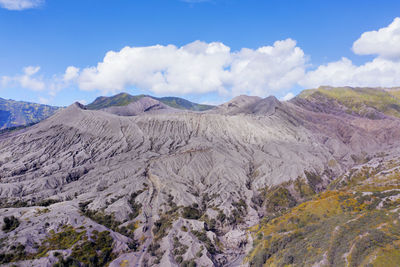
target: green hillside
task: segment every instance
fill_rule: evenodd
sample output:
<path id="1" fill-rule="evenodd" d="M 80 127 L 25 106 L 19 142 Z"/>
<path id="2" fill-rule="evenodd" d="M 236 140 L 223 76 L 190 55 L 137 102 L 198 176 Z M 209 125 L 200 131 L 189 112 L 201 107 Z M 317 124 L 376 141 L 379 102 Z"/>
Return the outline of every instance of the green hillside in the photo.
<path id="1" fill-rule="evenodd" d="M 330 189 L 322 193 L 315 194 L 308 200 L 293 207 L 265 217 L 261 223 L 251 229 L 254 238 L 253 249 L 247 259 L 251 266 L 312 266 L 316 263 L 321 263 L 321 266 L 382 266 L 391 267 L 399 266 L 400 258 L 400 223 L 399 216 L 400 196 L 400 160 L 391 160 L 374 168 L 365 166 L 357 170 L 352 170 L 348 175 L 339 178 L 332 183 Z"/>
<path id="2" fill-rule="evenodd" d="M 140 99 L 146 95 L 141 95 L 133 96 L 126 93 L 121 93 L 111 97 L 106 97 L 102 96 L 95 99 L 96 100 L 85 107 L 92 110 L 96 110 L 106 108 L 112 106 L 124 106 L 136 101 Z"/>
<path id="3" fill-rule="evenodd" d="M 9 100 L 4 99 L 0 98 L 0 129 L 29 125 L 40 121 L 54 114 L 59 108 L 51 106 L 32 103 L 19 101 Z"/>
<path id="4" fill-rule="evenodd" d="M 373 108 L 387 115 L 398 117 L 400 117 L 400 89 L 367 88 L 337 87 L 320 87 L 316 89 L 305 90 L 298 95 L 299 98 L 308 99 L 315 99 L 320 97 L 324 97 L 336 100 L 341 104 L 348 108 L 350 112 L 354 112 L 361 115 L 366 111 L 366 108 Z"/>
<path id="5" fill-rule="evenodd" d="M 104 96 L 96 98 L 94 102 L 91 103 L 86 106 L 89 109 L 96 110 L 106 108 L 112 106 L 124 106 L 136 101 L 144 97 L 150 97 L 159 101 L 169 106 L 174 108 L 181 109 L 196 111 L 201 111 L 208 110 L 214 107 L 214 106 L 200 104 L 194 103 L 184 99 L 177 97 L 163 97 L 159 98 L 145 95 L 139 95 L 133 96 L 129 94 L 125 93 L 121 93 L 110 97 L 104 97 Z"/>

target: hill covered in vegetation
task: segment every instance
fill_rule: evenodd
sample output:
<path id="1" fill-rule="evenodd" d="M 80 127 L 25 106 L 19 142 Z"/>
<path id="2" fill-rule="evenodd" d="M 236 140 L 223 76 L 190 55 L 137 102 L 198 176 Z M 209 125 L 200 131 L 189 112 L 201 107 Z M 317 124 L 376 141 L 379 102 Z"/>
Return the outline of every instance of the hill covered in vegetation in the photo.
<path id="1" fill-rule="evenodd" d="M 19 101 L 9 100 L 4 99 L 0 98 L 0 129 L 3 129 L 13 127 L 23 126 L 31 124 L 36 123 L 54 114 L 59 108 L 51 106 L 32 103 Z"/>
<path id="2" fill-rule="evenodd" d="M 250 266 L 312 266 L 317 263 L 321 266 L 378 266 L 397 267 L 400 261 L 400 220 L 399 216 L 400 198 L 400 162 L 397 157 L 389 156 L 383 153 L 373 160 L 350 170 L 332 182 L 326 191 L 316 194 L 309 195 L 306 200 L 291 208 L 282 209 L 278 212 L 270 214 L 261 220 L 260 224 L 251 229 L 254 237 L 254 247 L 248 258 Z"/>
<path id="3" fill-rule="evenodd" d="M 139 100 L 145 97 L 148 97 L 159 101 L 164 104 L 173 108 L 186 110 L 199 111 L 203 111 L 208 110 L 213 108 L 215 106 L 194 103 L 182 98 L 176 97 L 159 97 L 161 98 L 145 95 L 137 95 L 133 96 L 127 93 L 122 93 L 109 97 L 99 97 L 94 101 L 86 106 L 88 109 L 95 110 L 103 109 L 108 108 L 114 106 L 125 106 L 129 104 Z"/>

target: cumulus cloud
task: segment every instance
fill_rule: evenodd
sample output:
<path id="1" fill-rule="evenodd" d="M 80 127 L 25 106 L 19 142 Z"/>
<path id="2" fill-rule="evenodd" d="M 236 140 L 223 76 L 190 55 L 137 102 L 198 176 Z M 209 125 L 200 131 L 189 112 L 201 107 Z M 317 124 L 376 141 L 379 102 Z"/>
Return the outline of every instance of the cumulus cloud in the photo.
<path id="1" fill-rule="evenodd" d="M 36 74 L 39 72 L 40 68 L 39 66 L 28 66 L 23 69 L 23 73 L 22 75 L 10 76 L 4 76 L 1 78 L 2 84 L 3 87 L 8 86 L 18 86 L 22 88 L 30 89 L 36 91 L 40 91 L 44 89 L 45 87 L 45 83 L 42 78 L 43 77 L 36 77 Z"/>
<path id="2" fill-rule="evenodd" d="M 371 31 L 363 33 L 359 39 L 354 42 L 353 46 L 353 50 L 356 54 L 363 55 L 377 55 L 384 58 L 391 59 L 400 59 L 400 18 L 398 17 L 388 26 L 380 29 L 376 31 Z"/>
<path id="3" fill-rule="evenodd" d="M 377 87 L 390 87 L 400 85 L 400 62 L 384 59 L 378 57 L 371 61 L 359 66 L 353 64 L 352 61 L 346 58 L 342 58 L 341 60 L 324 65 L 319 66 L 316 70 L 308 72 L 305 77 L 300 82 L 301 85 L 308 88 L 315 87 L 322 85 L 342 86 Z"/>
<path id="4" fill-rule="evenodd" d="M 0 6 L 3 8 L 11 10 L 23 10 L 28 9 L 35 8 L 39 6 L 44 3 L 44 0 L 0 0 Z"/>
<path id="5" fill-rule="evenodd" d="M 70 82 L 76 80 L 78 78 L 79 74 L 79 68 L 77 68 L 73 66 L 68 66 L 63 76 L 63 80 L 66 82 Z"/>
<path id="6" fill-rule="evenodd" d="M 193 93 L 198 94 L 214 92 L 226 95 L 235 95 L 244 93 L 265 96 L 279 90 L 290 88 L 304 75 L 306 59 L 303 51 L 297 46 L 295 41 L 291 39 L 276 42 L 271 46 L 265 46 L 254 50 L 246 48 L 232 52 L 230 48 L 224 44 L 219 42 L 208 43 L 197 41 L 181 47 L 177 47 L 173 45 L 164 46 L 160 45 L 145 47 L 126 47 L 117 52 L 112 51 L 108 52 L 102 61 L 95 66 L 86 68 L 77 73 L 76 69 L 66 70 L 79 76 L 77 80 L 79 87 L 84 90 L 99 90 L 104 93 L 121 91 L 128 87 L 134 87 L 158 94 L 188 94 Z"/>

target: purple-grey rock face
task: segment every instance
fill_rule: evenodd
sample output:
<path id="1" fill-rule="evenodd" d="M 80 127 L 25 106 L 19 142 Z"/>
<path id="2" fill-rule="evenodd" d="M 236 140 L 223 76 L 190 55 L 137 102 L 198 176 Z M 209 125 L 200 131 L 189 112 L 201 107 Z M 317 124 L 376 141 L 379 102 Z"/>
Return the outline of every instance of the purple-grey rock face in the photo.
<path id="1" fill-rule="evenodd" d="M 251 236 L 247 232 L 248 228 L 258 223 L 267 213 L 263 192 L 282 186 L 286 188 L 293 204 L 303 199 L 295 189 L 292 182 L 300 179 L 317 192 L 325 189 L 331 181 L 368 157 L 387 151 L 396 154 L 400 135 L 400 120 L 383 114 L 373 119 L 343 112 L 337 103 L 321 103 L 302 101 L 280 102 L 274 97 L 265 98 L 240 96 L 209 111 L 199 112 L 177 110 L 147 96 L 138 101 L 122 107 L 109 107 L 102 110 L 86 110 L 76 103 L 38 124 L 23 130 L 0 135 L 0 223 L 5 218 L 17 217 L 18 225 L 13 229 L 0 231 L 0 254 L 15 253 L 11 245 L 22 244 L 28 256 L 15 259 L 20 266 L 49 266 L 61 260 L 59 255 L 70 256 L 84 263 L 76 248 L 86 241 L 76 236 L 75 241 L 56 247 L 51 241 L 70 226 L 76 234 L 91 236 L 107 230 L 112 240 L 112 252 L 107 259 L 108 266 L 177 266 L 183 262 L 196 262 L 197 266 L 240 266 L 252 246 Z"/>

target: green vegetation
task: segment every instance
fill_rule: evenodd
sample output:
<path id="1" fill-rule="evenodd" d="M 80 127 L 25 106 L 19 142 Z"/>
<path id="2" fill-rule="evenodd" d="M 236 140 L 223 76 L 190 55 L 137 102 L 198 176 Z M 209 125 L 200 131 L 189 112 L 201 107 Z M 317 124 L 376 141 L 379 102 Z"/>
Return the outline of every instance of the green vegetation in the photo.
<path id="1" fill-rule="evenodd" d="M 10 200 L 2 199 L 4 200 L 0 200 L 0 208 L 18 208 L 25 207 L 40 206 L 47 207 L 53 204 L 60 202 L 59 200 L 50 199 L 40 200 L 36 202 L 34 202 L 30 201 L 30 202 L 22 200 L 8 201 Z"/>
<path id="2" fill-rule="evenodd" d="M 62 250 L 69 249 L 78 242 L 86 238 L 86 231 L 82 231 L 78 232 L 71 226 L 65 225 L 61 227 L 61 231 L 57 233 L 53 230 L 50 231 L 50 236 L 42 242 L 42 243 L 39 247 L 38 252 L 36 257 L 39 258 L 44 256 L 51 250 Z"/>
<path id="3" fill-rule="evenodd" d="M 198 209 L 198 205 L 196 203 L 191 206 L 187 207 L 184 207 L 182 213 L 182 217 L 188 219 L 192 219 L 197 220 L 201 218 L 202 214 L 202 213 L 200 209 Z"/>
<path id="4" fill-rule="evenodd" d="M 42 200 L 34 204 L 35 205 L 40 206 L 47 207 L 53 204 L 60 202 L 60 200 L 50 199 L 44 199 L 46 200 Z"/>
<path id="5" fill-rule="evenodd" d="M 247 205 L 243 199 L 241 199 L 237 202 L 233 202 L 232 205 L 234 208 L 232 211 L 231 215 L 232 216 L 228 217 L 228 222 L 232 225 L 234 225 L 239 224 L 244 222 L 243 220 L 245 217 L 247 213 Z"/>
<path id="6" fill-rule="evenodd" d="M 164 215 L 162 215 L 159 220 L 155 221 L 154 224 L 153 228 L 152 230 L 156 241 L 161 239 L 167 235 L 168 228 L 169 229 L 172 225 L 173 220 L 170 216 Z"/>
<path id="7" fill-rule="evenodd" d="M 44 239 L 38 248 L 37 253 L 29 254 L 25 252 L 25 245 L 19 244 L 10 248 L 11 252 L 4 254 L 0 254 L 0 264 L 15 262 L 25 260 L 39 259 L 39 258 L 47 256 L 50 251 L 55 250 L 62 250 L 71 249 L 72 251 L 71 255 L 65 259 L 60 255 L 62 254 L 56 252 L 53 254 L 59 258 L 59 262 L 53 266 L 91 266 L 95 267 L 106 266 L 116 256 L 112 253 L 113 245 L 113 240 L 108 231 L 99 232 L 94 230 L 91 235 L 89 240 L 86 230 L 82 229 L 75 229 L 69 225 L 63 225 L 60 231 L 56 233 L 54 230 L 50 230 L 48 238 Z"/>
<path id="8" fill-rule="evenodd" d="M 56 234 L 52 232 L 51 241 L 47 240 L 41 247 L 46 247 L 46 250 L 57 249 L 55 248 L 62 249 L 72 248 L 72 252 L 70 256 L 65 259 L 60 255 L 58 255 L 59 262 L 54 265 L 54 267 L 73 266 L 91 266 L 96 267 L 105 266 L 117 256 L 112 252 L 113 240 L 110 235 L 110 232 L 106 231 L 100 232 L 94 230 L 89 240 L 86 235 L 86 231 L 76 232 L 72 227 L 68 226 L 69 227 L 64 227 L 64 231 Z M 61 241 L 57 241 L 56 237 L 61 237 Z"/>
<path id="9" fill-rule="evenodd" d="M 159 264 L 161 260 L 162 256 L 164 252 L 160 250 L 160 244 L 156 242 L 153 242 L 149 245 L 148 252 L 152 256 L 157 258 L 154 260 L 154 264 Z M 179 257 L 183 259 L 181 256 L 176 257 L 179 258 Z"/>
<path id="10" fill-rule="evenodd" d="M 187 251 L 189 247 L 188 246 L 181 243 L 179 241 L 178 237 L 174 236 L 173 241 L 174 241 L 173 245 L 174 249 L 173 250 L 173 254 L 175 257 L 175 261 L 178 263 L 182 263 L 183 259 L 182 255 L 184 255 Z"/>
<path id="11" fill-rule="evenodd" d="M 16 129 L 20 126 L 24 126 L 31 125 L 40 121 L 54 114 L 59 108 L 45 105 L 31 103 L 11 100 L 7 100 L 0 98 L 0 129 L 11 128 Z"/>
<path id="12" fill-rule="evenodd" d="M 296 201 L 292 195 L 290 194 L 289 190 L 281 186 L 278 187 L 273 189 L 272 189 L 267 192 L 265 197 L 266 209 L 269 212 L 278 212 L 288 208 L 290 208 L 296 205 Z"/>
<path id="13" fill-rule="evenodd" d="M 94 102 L 91 103 L 86 106 L 87 109 L 96 110 L 106 108 L 112 106 L 124 106 L 136 101 L 144 97 L 145 97 L 145 95 L 141 95 L 133 96 L 126 93 L 121 93 L 111 97 L 100 97 L 96 98 Z"/>
<path id="14" fill-rule="evenodd" d="M 15 262 L 28 259 L 32 259 L 32 257 L 31 255 L 27 255 L 25 251 L 25 246 L 19 243 L 11 247 L 10 252 L 6 253 L 0 253 L 0 264 L 4 264 L 12 262 Z"/>
<path id="15" fill-rule="evenodd" d="M 192 260 L 189 260 L 182 262 L 181 266 L 184 267 L 196 267 L 197 265 L 197 264 L 194 259 L 190 259 Z"/>
<path id="16" fill-rule="evenodd" d="M 179 109 L 183 109 L 197 111 L 201 111 L 208 110 L 214 107 L 214 106 L 193 103 L 187 100 L 181 98 L 175 97 L 164 97 L 160 98 L 143 95 L 139 95 L 133 96 L 126 93 L 121 93 L 111 97 L 99 97 L 95 99 L 95 101 L 87 105 L 86 108 L 93 110 L 103 109 L 108 107 L 115 106 L 125 106 L 131 103 L 139 100 L 144 97 L 150 97 L 163 103 L 171 107 Z"/>
<path id="17" fill-rule="evenodd" d="M 139 191 L 132 193 L 130 198 L 128 202 L 132 210 L 132 212 L 129 216 L 131 220 L 137 217 L 140 213 L 142 206 L 142 204 L 138 203 L 135 202 L 136 197 L 142 193 L 143 191 L 144 190 L 139 190 Z"/>
<path id="18" fill-rule="evenodd" d="M 154 98 L 165 104 L 172 107 L 179 109 L 185 109 L 195 111 L 203 111 L 208 110 L 212 108 L 214 108 L 214 106 L 201 104 L 194 103 L 184 99 L 176 97 L 164 97 L 160 98 Z"/>
<path id="19" fill-rule="evenodd" d="M 197 231 L 193 230 L 190 232 L 195 236 L 196 236 L 199 241 L 203 242 L 207 250 L 211 255 L 215 255 L 215 254 L 219 253 L 219 251 L 215 246 L 213 243 L 208 237 L 205 231 L 199 232 L 201 231 Z"/>
<path id="20" fill-rule="evenodd" d="M 71 257 L 84 264 L 88 266 L 104 266 L 115 258 L 115 256 L 112 252 L 113 240 L 111 236 L 110 237 L 110 232 L 106 231 L 101 232 L 93 231 L 92 233 L 91 240 L 87 240 L 79 244 L 72 249 Z"/>
<path id="21" fill-rule="evenodd" d="M 15 217 L 13 216 L 9 216 L 11 217 L 4 217 L 3 221 L 4 223 L 2 227 L 2 231 L 6 232 L 7 233 L 12 231 L 16 229 L 20 224 L 19 220 Z"/>
<path id="22" fill-rule="evenodd" d="M 134 232 L 138 227 L 139 222 L 131 223 L 126 226 L 121 226 L 122 222 L 116 220 L 113 214 L 106 214 L 102 211 L 98 211 L 88 210 L 88 206 L 91 202 L 85 202 L 83 203 L 79 203 L 81 213 L 85 216 L 91 219 L 97 223 L 103 225 L 108 228 L 112 230 L 128 237 L 134 239 Z M 136 244 L 136 240 L 133 240 L 132 249 L 136 249 L 137 248 Z"/>
<path id="23" fill-rule="evenodd" d="M 321 87 L 317 89 L 305 90 L 297 97 L 308 99 L 318 99 L 322 97 L 333 99 L 337 101 L 349 109 L 349 112 L 354 112 L 361 115 L 366 115 L 374 119 L 373 114 L 364 114 L 367 112 L 366 108 L 371 107 L 388 115 L 400 117 L 400 90 L 386 90 L 374 88 L 362 88 L 340 87 L 335 88 L 325 87 Z"/>
<path id="24" fill-rule="evenodd" d="M 396 167 L 400 167 L 400 162 L 390 162 L 376 168 L 366 167 L 351 171 L 350 175 L 339 178 L 333 182 L 330 190 L 315 195 L 297 206 L 290 207 L 273 217 L 265 217 L 260 224 L 251 229 L 254 238 L 253 249 L 247 259 L 251 266 L 311 266 L 325 259 L 327 266 L 398 266 L 398 261 L 400 257 L 400 240 L 399 213 L 398 208 L 400 204 L 400 171 L 396 171 Z M 390 170 L 382 174 L 381 170 Z"/>

